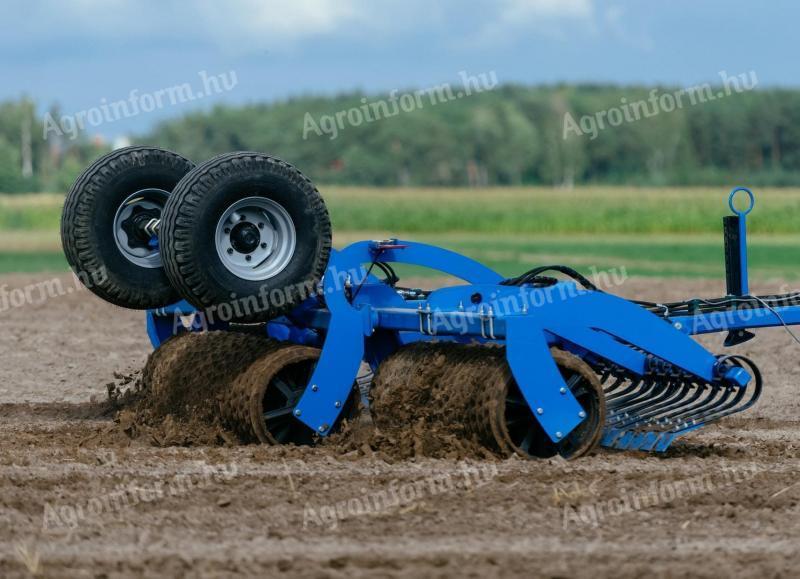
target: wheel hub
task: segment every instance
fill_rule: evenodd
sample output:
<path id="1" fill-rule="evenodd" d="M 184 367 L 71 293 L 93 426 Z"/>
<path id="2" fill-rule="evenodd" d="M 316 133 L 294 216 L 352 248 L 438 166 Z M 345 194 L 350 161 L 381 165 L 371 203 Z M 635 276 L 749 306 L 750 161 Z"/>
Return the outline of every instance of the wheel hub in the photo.
<path id="1" fill-rule="evenodd" d="M 252 223 L 248 222 L 241 222 L 233 227 L 230 238 L 232 247 L 236 252 L 247 254 L 251 253 L 260 245 L 261 239 L 258 227 Z"/>
<path id="2" fill-rule="evenodd" d="M 132 208 L 130 216 L 121 223 L 121 227 L 127 235 L 127 244 L 130 249 L 141 248 L 145 248 L 152 249 L 151 241 L 152 237 L 147 230 L 147 226 L 151 221 L 160 219 L 161 211 L 154 208 L 150 209 L 146 209 L 140 206 L 136 206 Z"/>
<path id="3" fill-rule="evenodd" d="M 116 245 L 121 254 L 130 262 L 141 267 L 150 268 L 156 268 L 163 267 L 158 244 L 155 240 L 152 230 L 148 225 L 160 219 L 169 193 L 161 189 L 150 188 L 137 191 L 128 196 L 120 205 L 114 217 L 113 230 Z"/>
<path id="4" fill-rule="evenodd" d="M 224 267 L 239 278 L 251 281 L 264 281 L 278 275 L 292 260 L 296 245 L 296 232 L 291 216 L 279 203 L 264 197 L 246 197 L 232 204 L 223 212 L 217 224 L 215 238 L 217 253 Z"/>

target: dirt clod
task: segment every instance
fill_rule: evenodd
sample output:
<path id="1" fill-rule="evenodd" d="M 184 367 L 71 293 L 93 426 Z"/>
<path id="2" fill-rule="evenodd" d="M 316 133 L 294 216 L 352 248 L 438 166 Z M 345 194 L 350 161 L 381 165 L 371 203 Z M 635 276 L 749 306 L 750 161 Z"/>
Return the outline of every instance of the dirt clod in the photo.
<path id="1" fill-rule="evenodd" d="M 275 346 L 274 342 L 262 336 L 233 332 L 208 332 L 197 334 L 183 334 L 170 339 L 150 355 L 138 381 L 133 388 L 122 391 L 118 385 L 109 390 L 109 398 L 120 410 L 115 420 L 116 428 L 109 429 L 108 436 L 113 439 L 120 431 L 131 439 L 143 439 L 156 446 L 184 446 L 218 444 L 228 444 L 233 440 L 221 422 L 220 402 L 238 374 Z"/>

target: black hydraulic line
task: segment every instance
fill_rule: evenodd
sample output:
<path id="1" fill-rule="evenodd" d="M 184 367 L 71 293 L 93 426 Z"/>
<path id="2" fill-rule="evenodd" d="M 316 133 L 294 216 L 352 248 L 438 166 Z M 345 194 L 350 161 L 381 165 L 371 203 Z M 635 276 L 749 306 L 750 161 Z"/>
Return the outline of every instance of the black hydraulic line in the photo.
<path id="1" fill-rule="evenodd" d="M 376 262 L 375 265 L 386 275 L 386 279 L 383 281 L 392 287 L 394 287 L 400 278 L 390 264 L 383 262 Z"/>
<path id="2" fill-rule="evenodd" d="M 500 285 L 515 286 L 520 286 L 526 284 L 531 284 L 544 283 L 551 286 L 554 278 L 540 275 L 549 271 L 555 271 L 566 275 L 576 281 L 587 290 L 600 291 L 594 283 L 574 269 L 563 265 L 549 265 L 547 266 L 541 266 L 530 270 L 516 277 L 507 279 L 500 282 Z"/>
<path id="3" fill-rule="evenodd" d="M 747 309 L 767 308 L 800 305 L 800 293 L 763 296 L 746 295 L 742 296 L 727 296 L 720 298 L 714 298 L 706 299 L 698 298 L 677 302 L 660 303 L 638 300 L 631 301 L 663 317 L 669 317 L 677 315 L 693 315 L 729 311 L 734 308 Z"/>

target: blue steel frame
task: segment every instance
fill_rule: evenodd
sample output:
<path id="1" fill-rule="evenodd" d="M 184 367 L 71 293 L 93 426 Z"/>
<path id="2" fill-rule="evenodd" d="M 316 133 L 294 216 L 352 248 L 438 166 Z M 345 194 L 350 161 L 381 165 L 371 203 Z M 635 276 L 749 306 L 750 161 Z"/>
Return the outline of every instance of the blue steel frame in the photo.
<path id="1" fill-rule="evenodd" d="M 536 419 L 554 443 L 568 435 L 586 416 L 568 389 L 548 349 L 556 345 L 588 360 L 604 359 L 638 376 L 648 372 L 648 353 L 706 382 L 722 381 L 734 387 L 745 387 L 752 377 L 742 368 L 721 364 L 718 358 L 690 337 L 695 334 L 800 323 L 800 306 L 729 311 L 723 313 L 660 317 L 634 303 L 611 294 L 584 289 L 572 282 L 559 282 L 551 287 L 503 286 L 500 274 L 465 256 L 434 246 L 403 240 L 357 242 L 332 254 L 323 280 L 322 296 L 310 298 L 288 315 L 268 323 L 268 335 L 279 339 L 320 346 L 323 350 L 310 384 L 294 410 L 297 418 L 323 436 L 329 434 L 352 389 L 362 361 L 374 368 L 402 345 L 421 340 L 504 343 L 509 367 Z M 466 284 L 438 289 L 419 299 L 406 299 L 394 289 L 368 274 L 367 265 L 377 262 L 422 265 L 464 280 Z M 187 302 L 147 312 L 147 330 L 154 348 L 176 332 L 226 328 L 224 324 L 208 329 L 198 315 L 190 325 L 178 321 L 196 311 Z M 746 258 L 745 215 L 752 210 L 754 199 L 749 189 L 750 208 L 737 212 L 732 201 L 739 188 L 730 193 L 729 205 L 740 217 L 743 276 L 746 290 Z M 657 450 L 664 450 L 672 439 L 660 441 Z"/>

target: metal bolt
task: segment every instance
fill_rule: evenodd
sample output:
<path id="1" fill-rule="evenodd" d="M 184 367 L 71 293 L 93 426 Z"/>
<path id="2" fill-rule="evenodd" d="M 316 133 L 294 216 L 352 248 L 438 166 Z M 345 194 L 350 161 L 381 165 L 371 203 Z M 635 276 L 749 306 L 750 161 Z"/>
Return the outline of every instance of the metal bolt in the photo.
<path id="1" fill-rule="evenodd" d="M 229 227 L 225 227 L 227 228 L 224 228 L 224 233 L 228 234 L 231 233 L 231 229 Z"/>
<path id="2" fill-rule="evenodd" d="M 561 439 L 563 436 L 563 434 L 559 431 L 555 433 L 556 438 Z"/>
<path id="3" fill-rule="evenodd" d="M 233 248 L 228 248 L 227 251 L 228 254 L 233 254 L 234 252 Z"/>
<path id="4" fill-rule="evenodd" d="M 266 249 L 267 248 L 267 244 L 264 242 L 265 243 L 261 243 L 261 247 L 262 249 Z"/>
<path id="5" fill-rule="evenodd" d="M 311 386 L 311 390 L 314 392 L 317 392 L 318 390 L 318 386 L 315 384 Z"/>
<path id="6" fill-rule="evenodd" d="M 301 416 L 301 411 L 300 409 L 296 409 L 294 412 L 295 416 Z"/>
<path id="7" fill-rule="evenodd" d="M 321 425 L 321 426 L 318 427 L 318 431 L 322 433 L 323 432 L 325 431 L 325 427 Z"/>
<path id="8" fill-rule="evenodd" d="M 264 224 L 263 222 L 259 222 L 258 225 L 259 229 L 263 229 L 265 225 Z"/>
<path id="9" fill-rule="evenodd" d="M 683 326 L 682 325 L 680 322 L 676 322 L 674 325 L 675 329 L 680 330 L 681 330 Z"/>
<path id="10" fill-rule="evenodd" d="M 580 411 L 578 414 L 580 418 L 585 418 L 586 416 L 586 412 L 584 411 Z"/>
<path id="11" fill-rule="evenodd" d="M 250 255 L 246 255 L 245 259 L 247 260 L 245 261 L 250 261 L 252 260 L 252 256 Z"/>
<path id="12" fill-rule="evenodd" d="M 246 218 L 246 216 L 245 215 L 241 215 L 240 217 L 240 221 L 244 221 Z"/>
<path id="13" fill-rule="evenodd" d="M 544 411 L 543 408 L 537 408 L 536 412 L 538 413 L 536 414 L 542 415 Z"/>
<path id="14" fill-rule="evenodd" d="M 567 391 L 567 390 L 565 387 L 561 387 L 559 391 L 561 393 L 559 394 L 565 395 Z"/>
<path id="15" fill-rule="evenodd" d="M 336 401 L 335 403 L 335 407 L 338 408 L 342 407 L 341 406 L 341 402 L 340 401 Z"/>

